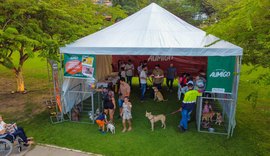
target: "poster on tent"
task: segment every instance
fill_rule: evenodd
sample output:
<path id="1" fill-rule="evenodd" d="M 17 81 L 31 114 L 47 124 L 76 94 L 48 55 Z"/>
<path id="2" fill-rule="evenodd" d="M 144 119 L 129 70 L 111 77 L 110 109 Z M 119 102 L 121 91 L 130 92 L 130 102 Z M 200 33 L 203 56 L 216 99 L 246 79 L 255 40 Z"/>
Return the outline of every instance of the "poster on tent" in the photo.
<path id="1" fill-rule="evenodd" d="M 95 78 L 96 59 L 95 55 L 86 55 L 68 54 L 64 54 L 64 76 L 68 77 L 81 78 Z"/>
<path id="2" fill-rule="evenodd" d="M 209 57 L 208 57 L 207 76 L 207 84 L 206 91 L 208 91 L 218 93 L 230 93 L 232 90 L 234 75 L 235 62 L 235 58 L 234 56 L 224 57 L 219 57 L 213 56 Z"/>

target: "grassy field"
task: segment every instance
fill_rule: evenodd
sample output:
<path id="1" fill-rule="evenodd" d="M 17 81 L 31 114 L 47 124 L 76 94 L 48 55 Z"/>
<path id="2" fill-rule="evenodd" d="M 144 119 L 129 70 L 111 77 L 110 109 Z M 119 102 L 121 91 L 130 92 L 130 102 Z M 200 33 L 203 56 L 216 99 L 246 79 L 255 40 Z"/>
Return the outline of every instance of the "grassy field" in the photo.
<path id="1" fill-rule="evenodd" d="M 47 110 L 36 113 L 33 109 L 39 109 L 44 110 L 45 106 L 41 101 L 42 97 L 47 97 L 48 86 L 46 75 L 46 64 L 38 59 L 33 59 L 28 61 L 24 69 L 25 73 L 27 88 L 31 91 L 25 95 L 11 95 L 14 97 L 8 97 L 11 89 L 9 88 L 1 92 L 0 99 L 0 103 L 9 103 L 9 98 L 13 98 L 21 102 L 22 105 L 27 105 L 21 109 L 8 112 L 4 112 L 1 104 L 0 113 L 5 115 L 7 121 L 11 121 L 15 120 L 26 129 L 29 136 L 33 136 L 36 142 L 40 143 L 51 144 L 96 153 L 107 155 L 204 155 L 270 155 L 270 108 L 269 104 L 270 100 L 270 95 L 269 86 L 252 84 L 253 80 L 256 80 L 259 74 L 270 71 L 262 68 L 249 74 L 245 73 L 252 67 L 243 66 L 239 91 L 239 97 L 236 115 L 237 121 L 237 125 L 233 137 L 228 139 L 226 136 L 201 133 L 197 133 L 194 121 L 190 123 L 190 130 L 186 133 L 180 133 L 177 128 L 178 123 L 180 118 L 180 114 L 167 116 L 167 127 L 165 130 L 160 128 L 160 123 L 156 124 L 156 128 L 153 133 L 150 129 L 150 124 L 148 120 L 144 115 L 146 110 L 151 111 L 155 114 L 172 112 L 180 106 L 176 99 L 176 93 L 165 93 L 165 97 L 169 98 L 169 102 L 155 103 L 150 99 L 141 104 L 138 99 L 139 95 L 139 90 L 135 87 L 132 93 L 131 101 L 133 105 L 133 131 L 125 133 L 121 133 L 121 120 L 116 120 L 116 135 L 109 134 L 101 135 L 97 129 L 97 125 L 83 124 L 68 122 L 53 125 L 50 123 Z M 3 88 L 8 88 L 4 86 L 9 84 L 13 76 L 11 72 L 0 67 L 1 80 L 6 82 L 2 82 Z M 252 91 L 258 91 L 258 97 L 256 106 L 245 99 Z M 19 113 L 25 116 L 18 118 Z M 37 91 L 31 92 L 32 89 Z M 27 113 L 23 112 L 28 109 Z"/>

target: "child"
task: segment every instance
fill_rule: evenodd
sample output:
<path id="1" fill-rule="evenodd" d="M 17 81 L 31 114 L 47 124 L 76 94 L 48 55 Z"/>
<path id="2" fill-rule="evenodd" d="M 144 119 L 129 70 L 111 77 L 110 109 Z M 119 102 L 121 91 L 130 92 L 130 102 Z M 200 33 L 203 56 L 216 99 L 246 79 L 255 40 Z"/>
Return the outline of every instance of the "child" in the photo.
<path id="1" fill-rule="evenodd" d="M 132 116 L 131 113 L 131 108 L 132 106 L 130 102 L 129 101 L 128 97 L 125 97 L 124 100 L 122 114 L 121 113 L 122 119 L 123 128 L 122 132 L 126 132 L 126 119 L 128 122 L 129 126 L 128 131 L 131 131 L 132 130 L 131 123 Z"/>
<path id="2" fill-rule="evenodd" d="M 97 117 L 96 122 L 97 123 L 99 127 L 99 132 L 100 130 L 102 134 L 105 134 L 105 123 L 107 123 L 107 120 L 106 113 L 104 112 L 102 113 Z"/>
<path id="3" fill-rule="evenodd" d="M 126 72 L 124 67 L 121 67 L 120 77 L 122 77 L 126 79 Z"/>

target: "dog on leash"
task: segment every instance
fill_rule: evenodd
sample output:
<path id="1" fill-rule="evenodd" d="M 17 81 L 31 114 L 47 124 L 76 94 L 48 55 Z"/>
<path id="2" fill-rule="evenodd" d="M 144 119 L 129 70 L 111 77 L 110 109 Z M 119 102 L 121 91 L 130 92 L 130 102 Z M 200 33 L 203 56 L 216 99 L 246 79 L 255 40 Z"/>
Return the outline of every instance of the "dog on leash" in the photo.
<path id="1" fill-rule="evenodd" d="M 158 121 L 161 121 L 162 125 L 161 128 L 162 126 L 165 130 L 166 126 L 165 122 L 166 120 L 166 116 L 163 114 L 156 115 L 152 115 L 152 113 L 151 112 L 147 112 L 147 110 L 145 115 L 149 120 L 151 124 L 151 128 L 153 132 L 154 130 L 154 123 Z"/>
<path id="2" fill-rule="evenodd" d="M 157 87 L 152 87 L 152 88 L 154 91 L 154 101 L 156 101 L 160 102 L 167 101 L 167 99 L 165 101 L 163 96 L 162 94 L 158 89 Z"/>
<path id="3" fill-rule="evenodd" d="M 108 122 L 107 126 L 106 124 L 107 129 L 107 133 L 109 131 L 113 134 L 115 134 L 115 127 L 113 123 Z"/>

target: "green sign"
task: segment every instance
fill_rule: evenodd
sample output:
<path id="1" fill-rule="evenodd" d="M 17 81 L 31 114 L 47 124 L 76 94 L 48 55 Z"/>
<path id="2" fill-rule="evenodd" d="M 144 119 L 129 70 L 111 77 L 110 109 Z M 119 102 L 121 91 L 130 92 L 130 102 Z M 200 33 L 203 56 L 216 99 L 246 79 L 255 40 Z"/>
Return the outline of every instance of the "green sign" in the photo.
<path id="1" fill-rule="evenodd" d="M 234 56 L 224 57 L 218 57 L 214 56 L 212 57 L 208 57 L 207 77 L 207 82 L 206 91 L 222 93 L 230 93 L 232 90 L 234 76 L 235 62 L 235 58 Z"/>
<path id="2" fill-rule="evenodd" d="M 64 54 L 64 76 L 70 77 L 83 78 L 95 78 L 96 59 L 95 55 L 84 55 L 68 54 Z"/>

